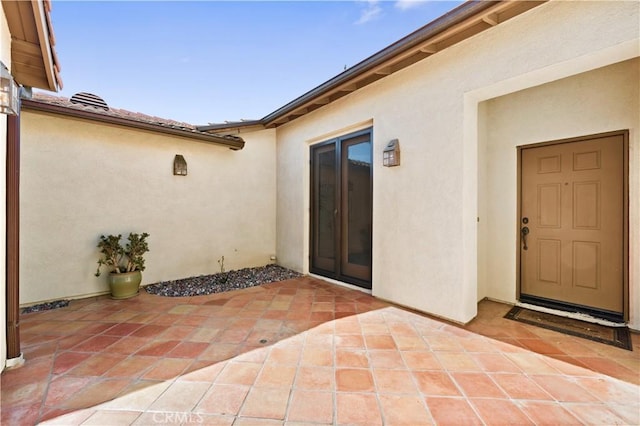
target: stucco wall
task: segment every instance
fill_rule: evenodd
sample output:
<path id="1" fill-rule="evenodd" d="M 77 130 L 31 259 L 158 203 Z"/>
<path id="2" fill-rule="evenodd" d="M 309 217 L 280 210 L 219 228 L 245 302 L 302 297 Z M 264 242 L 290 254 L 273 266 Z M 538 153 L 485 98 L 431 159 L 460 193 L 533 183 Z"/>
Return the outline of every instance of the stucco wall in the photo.
<path id="1" fill-rule="evenodd" d="M 486 292 L 480 295 L 511 302 L 515 302 L 515 289 L 512 284 L 516 278 L 516 252 L 513 247 L 517 242 L 517 186 L 514 177 L 517 173 L 516 147 L 520 145 L 624 129 L 629 129 L 630 177 L 630 259 L 637 259 L 637 252 L 640 245 L 638 225 L 640 221 L 638 208 L 640 188 L 639 182 L 640 156 L 638 133 L 640 126 L 640 59 L 626 61 L 487 101 L 484 120 L 485 135 L 481 140 L 486 150 L 484 161 L 480 161 L 480 172 L 487 178 L 479 182 L 479 199 L 492 200 L 480 210 L 481 221 L 479 226 L 484 229 L 483 238 L 479 238 L 479 264 L 484 265 L 486 272 L 481 283 Z M 637 260 L 631 270 L 631 294 L 633 300 L 638 300 L 640 287 Z M 640 303 L 635 303 L 633 318 L 639 318 Z"/>
<path id="2" fill-rule="evenodd" d="M 0 162 L 1 166 L 0 177 L 0 198 L 2 200 L 2 208 L 0 208 L 0 242 L 0 282 L 0 371 L 4 368 L 7 354 L 6 339 L 6 265 L 4 260 L 6 257 L 6 199 L 6 116 L 0 113 Z M 0 59 L 6 66 L 10 67 L 11 51 L 10 53 L 11 38 L 5 16 L 4 10 L 0 5 Z"/>
<path id="3" fill-rule="evenodd" d="M 98 235 L 110 233 L 149 232 L 149 250 L 142 284 L 219 272 L 217 260 L 225 256 L 225 270 L 268 264 L 275 253 L 275 131 L 267 130 L 246 136 L 246 147 L 240 151 L 205 143 L 75 119 L 27 111 L 22 116 L 21 249 L 21 304 L 64 297 L 88 295 L 108 291 L 105 275 L 95 278 Z M 188 164 L 188 176 L 173 176 L 173 162 L 175 154 L 183 154 Z"/>
<path id="4" fill-rule="evenodd" d="M 479 177 L 478 158 L 485 155 L 479 132 L 483 124 L 478 116 L 480 101 L 609 64 L 638 54 L 638 2 L 550 2 L 390 76 L 278 129 L 277 156 L 277 247 L 279 261 L 301 271 L 308 272 L 309 145 L 336 133 L 346 133 L 360 123 L 373 123 L 374 154 L 373 227 L 373 295 L 457 321 L 466 322 L 475 317 L 478 294 L 478 181 Z M 400 139 L 403 163 L 397 168 L 382 168 L 382 148 L 392 138 Z M 591 128 L 573 128 L 578 134 L 589 133 Z"/>

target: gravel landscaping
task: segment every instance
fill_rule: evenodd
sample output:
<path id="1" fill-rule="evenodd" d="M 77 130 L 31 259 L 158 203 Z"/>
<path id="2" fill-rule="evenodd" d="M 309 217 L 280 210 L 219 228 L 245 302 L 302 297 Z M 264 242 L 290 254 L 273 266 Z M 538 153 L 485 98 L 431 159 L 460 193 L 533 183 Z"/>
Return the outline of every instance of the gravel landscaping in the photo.
<path id="1" fill-rule="evenodd" d="M 210 294 L 247 288 L 267 283 L 285 280 L 301 276 L 301 274 L 277 265 L 267 265 L 262 267 L 246 268 L 227 272 L 188 278 L 151 284 L 144 287 L 148 293 L 162 296 L 173 297 L 184 297 Z"/>
<path id="2" fill-rule="evenodd" d="M 300 273 L 275 265 L 270 264 L 260 267 L 248 268 L 210 275 L 205 275 L 151 284 L 143 288 L 149 293 L 169 297 L 185 297 L 210 294 L 247 288 L 267 283 L 281 281 L 302 276 Z M 43 303 L 23 308 L 20 313 L 25 314 L 61 308 L 70 305 L 67 299 Z"/>
<path id="3" fill-rule="evenodd" d="M 38 312 L 65 307 L 69 305 L 69 300 L 59 300 L 55 301 L 42 303 L 27 307 L 23 308 L 21 312 L 22 314 L 26 314 L 36 312 Z"/>

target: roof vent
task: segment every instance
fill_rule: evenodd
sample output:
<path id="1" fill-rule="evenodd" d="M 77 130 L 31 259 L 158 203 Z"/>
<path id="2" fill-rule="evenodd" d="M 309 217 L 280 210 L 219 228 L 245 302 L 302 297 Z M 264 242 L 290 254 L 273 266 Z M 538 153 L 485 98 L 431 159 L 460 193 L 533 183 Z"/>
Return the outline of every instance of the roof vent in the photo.
<path id="1" fill-rule="evenodd" d="M 70 98 L 70 102 L 76 104 L 87 106 L 108 111 L 109 107 L 103 99 L 96 95 L 89 93 L 81 92 L 74 95 Z"/>

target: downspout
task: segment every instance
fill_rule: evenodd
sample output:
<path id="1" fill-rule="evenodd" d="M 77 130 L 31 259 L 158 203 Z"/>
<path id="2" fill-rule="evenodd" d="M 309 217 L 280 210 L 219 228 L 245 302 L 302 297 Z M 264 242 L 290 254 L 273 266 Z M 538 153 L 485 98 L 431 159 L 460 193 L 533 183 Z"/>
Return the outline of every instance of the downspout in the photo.
<path id="1" fill-rule="evenodd" d="M 20 105 L 18 105 L 18 115 L 7 115 L 6 188 L 6 301 L 7 323 L 7 358 L 6 369 L 21 367 L 24 363 L 24 359 L 20 349 L 19 316 L 19 215 L 20 161 Z"/>

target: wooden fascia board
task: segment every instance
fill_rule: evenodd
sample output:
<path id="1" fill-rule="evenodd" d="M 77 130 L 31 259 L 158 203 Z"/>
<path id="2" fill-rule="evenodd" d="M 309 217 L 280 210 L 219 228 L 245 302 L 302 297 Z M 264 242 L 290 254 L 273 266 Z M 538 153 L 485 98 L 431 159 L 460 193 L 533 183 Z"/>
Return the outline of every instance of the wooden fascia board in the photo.
<path id="1" fill-rule="evenodd" d="M 24 109 L 43 112 L 102 123 L 116 125 L 140 130 L 144 130 L 156 133 L 165 134 L 209 143 L 228 147 L 233 150 L 242 150 L 246 142 L 240 138 L 233 140 L 215 135 L 198 132 L 194 132 L 148 123 L 82 110 L 78 110 L 57 105 L 48 104 L 31 100 L 23 99 L 22 106 Z"/>
<path id="2" fill-rule="evenodd" d="M 54 69 L 54 60 L 52 52 L 52 46 L 50 42 L 49 27 L 47 22 L 46 13 L 44 9 L 44 5 L 42 0 L 31 0 L 31 2 L 39 40 L 41 53 L 44 64 L 44 69 L 49 86 L 48 89 L 55 92 L 59 91 L 58 83 Z"/>

